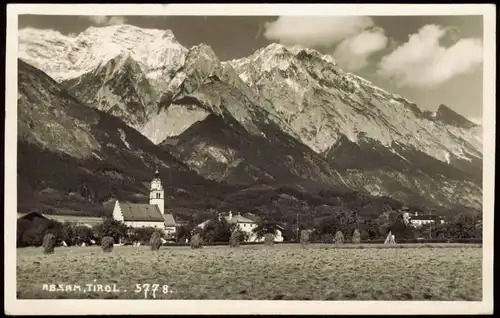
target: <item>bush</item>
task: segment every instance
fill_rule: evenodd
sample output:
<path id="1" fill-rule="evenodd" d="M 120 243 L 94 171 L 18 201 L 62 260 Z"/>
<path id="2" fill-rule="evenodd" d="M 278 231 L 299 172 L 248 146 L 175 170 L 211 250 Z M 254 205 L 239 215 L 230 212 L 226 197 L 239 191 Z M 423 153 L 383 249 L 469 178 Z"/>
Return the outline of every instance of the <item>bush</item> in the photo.
<path id="1" fill-rule="evenodd" d="M 202 246 L 202 241 L 201 237 L 199 233 L 197 233 L 191 237 L 190 245 L 192 249 L 201 248 Z"/>
<path id="2" fill-rule="evenodd" d="M 240 231 L 236 230 L 231 233 L 230 242 L 230 247 L 238 247 L 240 244 L 241 238 L 242 236 Z"/>
<path id="3" fill-rule="evenodd" d="M 308 230 L 302 230 L 301 233 L 300 237 L 300 241 L 301 245 L 305 247 L 308 243 L 309 245 L 310 238 L 310 234 Z"/>
<path id="4" fill-rule="evenodd" d="M 109 236 L 106 236 L 102 238 L 101 243 L 102 250 L 105 252 L 112 252 L 114 245 L 114 241 L 113 237 Z"/>
<path id="5" fill-rule="evenodd" d="M 151 250 L 155 250 L 155 251 L 159 250 L 162 244 L 161 236 L 159 232 L 153 232 L 153 234 L 151 236 L 149 244 L 150 244 L 151 248 Z"/>
<path id="6" fill-rule="evenodd" d="M 269 233 L 264 236 L 264 244 L 267 246 L 272 246 L 274 243 L 274 235 L 270 233 Z"/>
<path id="7" fill-rule="evenodd" d="M 113 237 L 114 241 L 112 242 L 117 242 L 121 238 L 127 238 L 127 226 L 123 222 L 115 220 L 111 218 L 107 218 L 101 223 L 97 224 L 92 227 L 93 235 L 95 237 L 103 238 L 107 236 Z M 152 235 L 150 234 L 146 237 L 146 241 Z"/>
<path id="8" fill-rule="evenodd" d="M 361 237 L 360 233 L 358 229 L 355 229 L 352 236 L 352 243 L 355 244 L 360 244 L 361 242 Z"/>
<path id="9" fill-rule="evenodd" d="M 344 236 L 342 232 L 341 231 L 337 231 L 335 235 L 335 243 L 338 244 L 343 244 L 344 242 Z"/>
<path id="10" fill-rule="evenodd" d="M 43 242 L 42 244 L 44 253 L 47 254 L 52 254 L 54 251 L 54 249 L 56 241 L 55 237 L 53 234 L 49 233 L 50 234 L 46 234 L 43 238 Z"/>

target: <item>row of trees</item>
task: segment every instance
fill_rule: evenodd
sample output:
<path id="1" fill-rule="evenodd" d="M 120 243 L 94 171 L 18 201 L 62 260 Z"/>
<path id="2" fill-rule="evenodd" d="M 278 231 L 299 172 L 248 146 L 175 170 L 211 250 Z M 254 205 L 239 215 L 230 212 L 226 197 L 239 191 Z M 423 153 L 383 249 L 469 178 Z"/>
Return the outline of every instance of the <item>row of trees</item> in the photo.
<path id="1" fill-rule="evenodd" d="M 358 229 L 362 241 L 371 240 L 384 240 L 390 230 L 399 240 L 411 240 L 419 238 L 444 240 L 463 239 L 482 239 L 482 224 L 480 215 L 468 214 L 460 214 L 443 224 L 431 224 L 416 228 L 406 222 L 401 213 L 393 212 L 370 219 L 361 219 L 357 213 L 347 209 L 338 208 L 331 215 L 319 218 L 309 222 L 288 222 L 283 227 L 271 219 L 262 219 L 252 233 L 258 238 L 262 238 L 269 234 L 276 235 L 279 226 L 284 241 L 297 241 L 301 230 L 310 228 L 310 241 L 334 242 L 334 233 L 341 232 L 349 242 L 354 232 Z M 40 219 L 28 220 L 19 218 L 17 226 L 17 243 L 18 247 L 29 246 L 41 246 L 44 234 L 53 233 L 58 243 L 63 241 L 69 246 L 73 245 L 90 244 L 94 242 L 99 245 L 102 237 L 109 236 L 117 242 L 121 241 L 126 243 L 139 242 L 143 244 L 147 243 L 152 235 L 157 229 L 148 227 L 140 228 L 129 228 L 124 223 L 111 219 L 106 219 L 101 223 L 91 227 L 69 223 L 62 223 L 52 220 Z M 161 232 L 163 238 L 180 242 L 190 241 L 193 234 L 199 234 L 204 242 L 229 242 L 236 231 L 240 241 L 246 241 L 249 237 L 249 233 L 242 231 L 233 224 L 228 223 L 225 218 L 212 217 L 203 228 L 196 227 L 192 222 L 178 228 L 174 236 L 168 236 Z"/>
<path id="2" fill-rule="evenodd" d="M 155 231 L 160 232 L 161 236 L 166 239 L 172 239 L 159 230 L 151 227 L 137 228 L 133 228 L 127 227 L 124 223 L 111 219 L 106 219 L 101 223 L 97 224 L 92 227 L 66 222 L 62 223 L 52 220 L 46 220 L 37 218 L 33 220 L 19 219 L 17 223 L 17 247 L 34 246 L 42 246 L 44 234 L 53 234 L 58 245 L 64 241 L 68 246 L 86 244 L 100 244 L 103 237 L 112 237 L 115 242 L 121 241 L 126 243 L 139 242 L 143 244 L 147 243 Z"/>
<path id="3" fill-rule="evenodd" d="M 102 222 L 91 227 L 66 222 L 62 223 L 53 220 L 41 219 L 37 218 L 33 220 L 19 219 L 17 226 L 17 247 L 34 246 L 41 246 L 45 234 L 53 234 L 58 245 L 64 241 L 68 246 L 85 244 L 100 244 L 102 237 L 112 237 L 115 242 L 122 242 L 126 244 L 131 244 L 134 242 L 147 243 L 154 232 L 159 232 L 164 239 L 180 242 L 190 241 L 192 235 L 199 234 L 204 242 L 229 242 L 231 238 L 238 237 L 239 242 L 248 240 L 250 234 L 239 229 L 236 224 L 229 224 L 225 218 L 214 217 L 207 222 L 203 228 L 196 227 L 191 224 L 179 227 L 174 236 L 165 235 L 162 231 L 151 227 L 135 228 L 127 227 L 124 223 L 111 219 L 106 219 Z M 269 221 L 261 221 L 254 230 L 253 234 L 258 238 L 263 238 L 267 234 L 271 234 L 276 235 L 278 227 L 276 223 Z"/>

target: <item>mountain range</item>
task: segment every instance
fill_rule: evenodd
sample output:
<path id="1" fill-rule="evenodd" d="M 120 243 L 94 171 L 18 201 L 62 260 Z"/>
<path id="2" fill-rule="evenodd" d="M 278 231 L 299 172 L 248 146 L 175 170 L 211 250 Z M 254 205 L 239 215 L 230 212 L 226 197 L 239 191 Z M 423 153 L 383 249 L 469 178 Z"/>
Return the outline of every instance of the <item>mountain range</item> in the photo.
<path id="1" fill-rule="evenodd" d="M 42 189 L 81 194 L 80 184 L 86 184 L 86 188 L 102 188 L 102 194 L 84 199 L 91 205 L 120 195 L 129 200 L 146 190 L 139 185 L 148 180 L 154 166 L 161 166 L 173 201 L 180 188 L 201 200 L 216 193 L 238 193 L 250 188 L 293 186 L 302 191 L 313 193 L 327 189 L 341 193 L 357 193 L 375 198 L 389 198 L 408 204 L 432 207 L 482 209 L 482 127 L 471 122 L 445 105 L 440 105 L 436 112 L 425 111 L 404 97 L 388 92 L 364 79 L 341 69 L 332 56 L 307 48 L 272 44 L 238 60 L 221 61 L 210 47 L 203 43 L 188 49 L 181 45 L 170 30 L 142 29 L 128 24 L 88 29 L 76 36 L 66 36 L 51 30 L 23 29 L 19 31 L 19 81 L 18 86 L 19 178 L 23 195 L 37 197 Z M 42 159 L 59 163 L 63 170 L 37 169 L 33 161 Z"/>

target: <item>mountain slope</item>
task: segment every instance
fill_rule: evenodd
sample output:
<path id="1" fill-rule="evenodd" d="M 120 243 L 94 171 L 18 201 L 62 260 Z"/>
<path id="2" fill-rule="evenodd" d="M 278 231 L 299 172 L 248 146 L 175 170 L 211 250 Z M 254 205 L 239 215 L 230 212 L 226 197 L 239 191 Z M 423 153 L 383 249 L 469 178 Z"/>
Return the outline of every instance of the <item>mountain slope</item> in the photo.
<path id="1" fill-rule="evenodd" d="M 247 211 L 270 216 L 277 220 L 290 221 L 295 219 L 297 213 L 308 219 L 325 213 L 343 203 L 354 209 L 361 203 L 370 201 L 375 205 L 389 205 L 395 208 L 401 206 L 399 202 L 385 198 L 373 198 L 347 190 L 337 189 L 321 195 L 300 188 L 316 186 L 318 175 L 328 176 L 328 166 L 309 149 L 278 130 L 271 121 L 267 126 L 261 123 L 260 129 L 272 139 L 281 142 L 272 142 L 249 132 L 224 111 L 224 116 L 211 115 L 182 134 L 187 137 L 178 143 L 184 147 L 199 145 L 199 140 L 222 144 L 225 149 L 236 149 L 240 158 L 238 167 L 232 171 L 229 166 L 230 176 L 226 180 L 237 183 L 251 175 L 260 178 L 270 170 L 278 179 L 286 181 L 288 185 L 263 186 L 259 184 L 249 187 L 222 184 L 202 178 L 119 119 L 102 111 L 83 104 L 43 72 L 20 60 L 18 64 L 18 211 L 40 210 L 44 213 L 64 213 L 84 215 L 109 215 L 110 211 L 103 208 L 103 204 L 113 198 L 135 202 L 148 202 L 148 189 L 143 184 L 149 182 L 154 169 L 158 167 L 163 178 L 167 201 L 167 209 L 173 209 L 178 217 L 185 220 L 210 217 L 214 214 L 209 209 Z M 298 170 L 296 174 L 290 173 L 289 166 L 296 159 L 288 158 L 282 161 L 272 153 L 285 154 L 294 152 L 299 161 L 307 162 L 315 171 Z M 196 132 L 196 127 L 208 125 L 212 122 L 216 125 Z M 218 82 L 206 83 L 202 86 L 226 85 Z M 212 133 L 204 139 L 203 133 Z M 315 178 L 311 181 L 306 179 L 311 176 Z M 262 148 L 265 153 L 257 153 Z M 188 150 L 187 155 L 195 153 Z"/>
<path id="2" fill-rule="evenodd" d="M 201 105 L 205 105 L 211 101 L 211 106 L 217 108 L 220 114 L 213 113 L 203 120 L 193 125 L 177 137 L 168 139 L 160 145 L 170 150 L 177 158 L 186 163 L 203 175 L 211 179 L 222 180 L 234 184 L 251 184 L 258 183 L 281 184 L 299 184 L 310 189 L 325 187 L 331 187 L 346 188 L 336 172 L 318 155 L 289 135 L 282 132 L 276 124 L 268 119 L 269 115 L 263 110 L 253 105 L 249 99 L 238 90 L 214 77 L 199 87 L 194 96 L 184 96 L 183 99 Z M 175 100 L 178 105 L 183 100 Z M 217 98 L 217 103 L 212 99 Z"/>
<path id="3" fill-rule="evenodd" d="M 391 94 L 363 79 L 352 74 L 343 72 L 332 59 L 313 50 L 297 47 L 289 48 L 276 44 L 272 44 L 256 52 L 250 57 L 229 62 L 245 81 L 259 93 L 269 98 L 281 116 L 301 138 L 304 143 L 319 153 L 326 151 L 343 135 L 348 136 L 349 140 L 356 142 L 360 133 L 380 142 L 388 148 L 394 141 L 412 147 L 444 162 L 452 154 L 465 160 L 481 160 L 482 135 L 471 133 L 469 125 L 456 127 L 449 125 L 449 121 L 429 120 L 416 105 L 397 95 Z"/>
<path id="4" fill-rule="evenodd" d="M 106 113 L 83 104 L 43 72 L 20 60 L 18 64 L 18 179 L 19 209 L 24 210 L 32 208 L 49 207 L 56 209 L 82 210 L 80 213 L 103 213 L 101 204 L 112 197 L 124 200 L 148 202 L 148 189 L 144 187 L 143 182 L 149 182 L 155 168 L 159 166 L 165 185 L 166 193 L 174 202 L 177 189 L 184 189 L 189 192 L 194 191 L 192 196 L 201 195 L 205 196 L 212 190 L 221 190 L 222 186 L 204 179 L 166 152 L 161 150 L 146 138 L 119 119 Z M 75 197 L 81 198 L 76 201 L 70 198 Z"/>
<path id="5" fill-rule="evenodd" d="M 50 74 L 60 78 L 71 93 L 89 104 L 119 117 L 193 169 L 211 179 L 233 183 L 302 183 L 315 187 L 346 187 L 381 196 L 391 196 L 406 202 L 425 202 L 432 205 L 481 207 L 482 152 L 482 129 L 443 105 L 434 113 L 420 110 L 417 105 L 398 95 L 392 94 L 353 74 L 344 72 L 331 57 L 310 49 L 272 44 L 245 58 L 221 63 L 211 48 L 203 43 L 188 50 L 181 47 L 169 31 L 145 30 L 130 26 L 114 26 L 101 28 L 92 28 L 72 39 L 62 39 L 60 35 L 37 35 L 31 31 L 21 35 L 21 52 Z M 49 53 L 60 59 L 67 57 L 61 52 L 77 42 L 82 53 L 70 53 L 82 59 L 73 68 L 64 66 L 57 69 L 55 62 L 46 60 Z M 151 59 L 140 46 L 154 47 Z M 100 62 L 90 63 L 88 53 Z M 92 49 L 83 49 L 86 42 Z M 265 161 L 260 154 L 267 154 Z"/>
<path id="6" fill-rule="evenodd" d="M 79 99 L 89 105 L 111 114 L 120 118 L 136 129 L 140 129 L 147 121 L 151 113 L 154 113 L 157 107 L 156 95 L 148 80 L 137 62 L 131 58 L 130 54 L 125 55 L 118 55 L 104 64 L 100 64 L 97 68 L 77 78 L 63 81 L 60 83 Z"/>

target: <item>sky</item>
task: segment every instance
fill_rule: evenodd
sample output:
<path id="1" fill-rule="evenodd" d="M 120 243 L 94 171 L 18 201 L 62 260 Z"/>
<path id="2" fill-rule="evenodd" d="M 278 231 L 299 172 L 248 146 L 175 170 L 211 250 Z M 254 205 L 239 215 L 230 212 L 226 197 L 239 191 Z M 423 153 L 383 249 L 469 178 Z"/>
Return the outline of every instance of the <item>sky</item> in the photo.
<path id="1" fill-rule="evenodd" d="M 417 104 L 421 109 L 435 111 L 441 103 L 446 105 L 460 114 L 478 123 L 482 122 L 483 86 L 482 80 L 483 40 L 483 16 L 313 16 L 135 16 L 79 16 L 19 15 L 19 28 L 27 27 L 56 30 L 66 35 L 79 33 L 92 26 L 103 26 L 115 24 L 129 24 L 144 28 L 171 29 L 180 44 L 188 48 L 203 43 L 210 45 L 222 61 L 248 56 L 256 50 L 274 42 L 286 45 L 299 45 L 315 49 L 325 54 L 331 54 L 343 69 L 367 79 L 387 91 L 398 94 Z"/>

